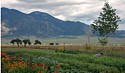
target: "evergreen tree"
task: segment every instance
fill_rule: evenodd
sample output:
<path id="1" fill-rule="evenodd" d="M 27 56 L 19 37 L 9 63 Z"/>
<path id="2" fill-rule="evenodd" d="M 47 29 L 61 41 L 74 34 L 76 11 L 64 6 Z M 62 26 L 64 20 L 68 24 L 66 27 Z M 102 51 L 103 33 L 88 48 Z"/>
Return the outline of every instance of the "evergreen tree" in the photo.
<path id="1" fill-rule="evenodd" d="M 94 20 L 93 24 L 91 24 L 92 29 L 93 27 L 93 32 L 98 35 L 99 43 L 101 43 L 102 46 L 105 46 L 108 42 L 108 38 L 109 34 L 114 34 L 115 32 L 118 28 L 118 23 L 120 20 L 120 18 L 117 14 L 116 16 L 116 11 L 115 13 L 116 9 L 112 9 L 112 8 L 107 1 L 106 3 L 105 1 L 104 7 L 101 9 L 104 11 L 100 12 L 100 15 L 97 20 Z"/>

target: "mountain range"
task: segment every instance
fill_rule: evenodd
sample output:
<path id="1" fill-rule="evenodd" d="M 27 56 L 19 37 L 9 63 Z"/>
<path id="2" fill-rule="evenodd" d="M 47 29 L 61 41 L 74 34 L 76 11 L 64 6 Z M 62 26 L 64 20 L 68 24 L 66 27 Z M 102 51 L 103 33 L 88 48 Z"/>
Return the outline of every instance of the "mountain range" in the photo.
<path id="1" fill-rule="evenodd" d="M 56 18 L 52 16 L 47 13 L 36 11 L 32 12 L 28 14 L 26 14 L 14 9 L 2 8 L 1 9 L 1 13 L 2 29 L 2 35 L 3 37 L 8 36 L 14 37 L 17 36 L 30 36 L 47 37 L 63 35 L 84 35 L 85 31 L 84 29 L 88 27 L 89 26 L 84 23 L 71 21 L 64 21 Z"/>
<path id="2" fill-rule="evenodd" d="M 28 36 L 45 37 L 51 37 L 63 35 L 68 35 L 75 36 L 86 35 L 86 29 L 90 28 L 88 27 L 90 26 L 86 24 L 78 21 L 79 22 L 71 21 L 65 21 L 58 19 L 51 15 L 47 13 L 38 11 L 30 12 L 32 13 L 27 14 L 15 9 L 11 9 L 3 7 L 1 9 L 1 31 L 2 37 L 11 37 Z M 123 37 L 123 34 L 125 34 L 125 31 L 117 31 L 116 35 L 115 36 L 119 37 Z M 125 38 L 125 35 L 124 36 Z"/>

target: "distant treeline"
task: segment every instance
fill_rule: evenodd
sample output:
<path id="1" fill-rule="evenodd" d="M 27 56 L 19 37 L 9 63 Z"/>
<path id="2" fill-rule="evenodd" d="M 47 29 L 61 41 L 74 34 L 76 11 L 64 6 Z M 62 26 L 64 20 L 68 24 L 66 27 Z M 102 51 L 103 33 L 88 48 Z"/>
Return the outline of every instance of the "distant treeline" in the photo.
<path id="1" fill-rule="evenodd" d="M 19 48 L 19 46 L 24 44 L 25 48 L 27 44 L 28 45 L 31 45 L 32 44 L 30 40 L 31 39 L 26 39 L 22 40 L 18 38 L 14 39 L 13 39 L 9 42 L 14 45 L 16 43 L 18 46 Z M 34 45 L 38 45 L 37 44 L 41 45 L 42 44 L 41 41 L 37 40 L 36 39 Z M 59 43 L 49 43 L 49 45 L 59 45 Z"/>

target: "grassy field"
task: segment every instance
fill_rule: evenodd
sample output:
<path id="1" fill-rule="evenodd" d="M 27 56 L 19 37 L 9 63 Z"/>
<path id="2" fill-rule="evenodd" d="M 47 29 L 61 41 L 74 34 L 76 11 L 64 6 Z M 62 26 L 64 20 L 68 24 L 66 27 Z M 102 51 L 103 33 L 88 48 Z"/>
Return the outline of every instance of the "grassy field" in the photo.
<path id="1" fill-rule="evenodd" d="M 125 49 L 123 50 L 110 50 L 112 49 L 105 50 L 106 54 L 105 56 L 99 57 L 98 57 L 94 55 L 100 52 L 104 53 L 103 52 L 101 49 L 86 49 L 82 48 L 78 50 L 66 50 L 62 49 L 52 50 L 41 49 L 33 48 L 35 49 L 25 48 L 20 48 L 16 47 L 18 48 L 2 48 L 2 52 L 6 54 L 9 59 L 3 58 L 2 59 L 2 71 L 4 71 L 6 73 L 124 73 L 125 71 Z"/>
<path id="2" fill-rule="evenodd" d="M 63 36 L 58 37 L 44 38 L 37 38 L 32 36 L 30 37 L 18 37 L 23 40 L 24 39 L 30 39 L 32 43 L 33 44 L 36 39 L 41 41 L 43 43 L 53 43 L 51 42 L 56 43 L 60 43 L 73 44 L 86 44 L 87 42 L 87 37 L 85 36 L 71 36 L 61 37 Z M 107 44 L 116 44 L 121 45 L 125 44 L 125 38 L 109 38 L 109 43 Z M 2 45 L 9 45 L 11 40 L 15 38 L 2 38 Z M 97 37 L 91 37 L 90 39 L 90 43 L 96 45 L 94 44 L 98 44 L 98 40 Z"/>

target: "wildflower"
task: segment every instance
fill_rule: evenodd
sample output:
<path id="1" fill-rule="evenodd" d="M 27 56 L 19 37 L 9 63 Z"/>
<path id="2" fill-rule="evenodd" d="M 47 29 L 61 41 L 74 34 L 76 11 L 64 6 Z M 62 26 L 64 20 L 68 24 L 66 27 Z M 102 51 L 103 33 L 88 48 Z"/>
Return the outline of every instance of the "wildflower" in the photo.
<path id="1" fill-rule="evenodd" d="M 48 66 L 45 66 L 45 70 L 48 70 Z"/>
<path id="2" fill-rule="evenodd" d="M 7 61 L 9 60 L 7 56 L 6 58 L 3 59 Z"/>
<path id="3" fill-rule="evenodd" d="M 11 64 L 12 63 L 8 62 L 8 67 L 11 68 Z"/>
<path id="4" fill-rule="evenodd" d="M 19 61 L 19 65 L 22 65 L 24 63 L 21 61 Z"/>
<path id="5" fill-rule="evenodd" d="M 42 71 L 38 71 L 38 73 L 42 73 Z"/>
<path id="6" fill-rule="evenodd" d="M 55 68 L 60 68 L 60 64 L 59 64 L 55 66 L 57 67 Z"/>
<path id="7" fill-rule="evenodd" d="M 35 66 L 35 64 L 31 64 L 31 67 L 34 68 Z"/>
<path id="8" fill-rule="evenodd" d="M 12 70 L 15 66 L 13 63 L 11 67 L 12 67 Z"/>
<path id="9" fill-rule="evenodd" d="M 7 55 L 5 53 L 1 52 L 1 57 L 4 58 L 2 57 L 7 57 Z"/>
<path id="10" fill-rule="evenodd" d="M 44 65 L 40 63 L 36 65 L 38 65 L 38 66 L 42 67 Z"/>
<path id="11" fill-rule="evenodd" d="M 9 60 L 6 54 L 2 52 L 1 51 L 1 56 L 3 60 Z"/>

